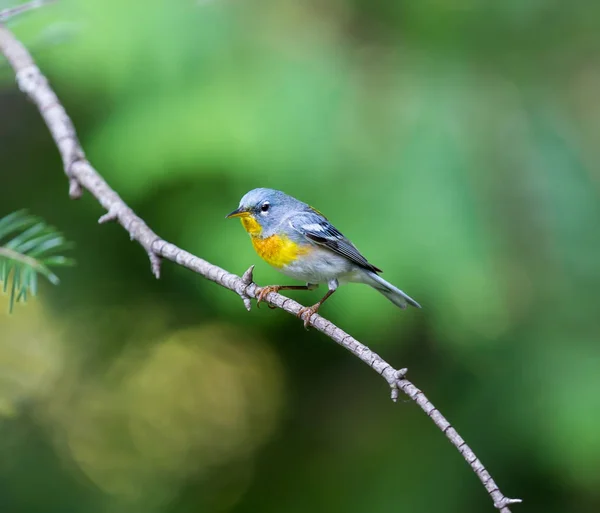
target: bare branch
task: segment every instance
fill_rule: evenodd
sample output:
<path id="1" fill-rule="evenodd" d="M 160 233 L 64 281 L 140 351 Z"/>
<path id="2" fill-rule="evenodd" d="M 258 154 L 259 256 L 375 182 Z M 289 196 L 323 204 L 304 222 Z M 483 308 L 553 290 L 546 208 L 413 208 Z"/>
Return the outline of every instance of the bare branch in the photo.
<path id="1" fill-rule="evenodd" d="M 5 9 L 0 12 L 0 22 L 4 22 L 10 18 L 14 17 L 23 13 L 46 5 L 55 2 L 55 0 L 36 0 L 14 7 Z"/>
<path id="2" fill-rule="evenodd" d="M 58 98 L 24 46 L 18 41 L 8 29 L 0 25 L 0 50 L 5 56 L 15 72 L 18 86 L 33 102 L 40 112 L 56 144 L 62 159 L 65 173 L 69 180 L 71 197 L 79 197 L 83 189 L 89 191 L 108 212 L 100 218 L 99 222 L 116 221 L 129 233 L 131 239 L 136 241 L 144 248 L 150 259 L 152 272 L 159 278 L 161 258 L 174 262 L 240 295 L 247 309 L 250 309 L 250 298 L 256 299 L 260 288 L 252 282 L 252 266 L 241 278 L 194 255 L 159 237 L 133 211 L 106 182 L 87 160 L 78 139 L 72 122 Z M 352 353 L 383 377 L 390 386 L 392 400 L 397 401 L 399 389 L 418 404 L 457 449 L 479 478 L 494 502 L 494 506 L 502 513 L 511 513 L 508 506 L 522 501 L 505 497 L 483 465 L 470 448 L 446 419 L 414 384 L 406 379 L 406 369 L 397 370 L 366 346 L 320 315 L 316 314 L 311 317 L 310 324 L 315 328 Z M 280 308 L 297 317 L 303 306 L 291 299 L 276 293 L 270 293 L 264 300 L 272 306 Z"/>
<path id="3" fill-rule="evenodd" d="M 241 278 L 243 283 L 247 286 L 253 283 L 253 277 L 254 265 L 251 265 L 244 273 Z M 248 311 L 251 311 L 251 304 L 250 297 L 246 293 L 245 289 L 240 295 L 243 301 L 244 305 Z"/>

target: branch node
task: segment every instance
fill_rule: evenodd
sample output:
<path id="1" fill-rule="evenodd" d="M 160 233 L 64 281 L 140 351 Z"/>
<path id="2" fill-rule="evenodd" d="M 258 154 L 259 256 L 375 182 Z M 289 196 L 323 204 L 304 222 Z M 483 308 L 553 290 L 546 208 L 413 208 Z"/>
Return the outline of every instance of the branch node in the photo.
<path id="1" fill-rule="evenodd" d="M 109 222 L 114 221 L 118 219 L 117 208 L 113 205 L 112 205 L 107 212 L 107 213 L 101 216 L 98 221 L 99 224 L 103 224 Z"/>
<path id="2" fill-rule="evenodd" d="M 399 387 L 398 382 L 406 377 L 408 370 L 407 368 L 401 368 L 403 369 L 396 370 L 394 374 L 394 381 L 390 383 L 391 393 L 391 398 L 393 402 L 397 402 L 399 397 L 400 388 Z"/>
<path id="3" fill-rule="evenodd" d="M 250 299 L 247 297 L 242 297 L 243 302 L 245 307 L 247 311 L 251 311 L 251 307 L 252 307 Z"/>
<path id="4" fill-rule="evenodd" d="M 499 501 L 494 503 L 494 507 L 500 510 L 501 509 L 513 504 L 523 503 L 521 499 L 512 499 L 505 497 L 504 497 Z"/>
<path id="5" fill-rule="evenodd" d="M 250 298 L 246 293 L 247 287 L 253 283 L 253 271 L 255 266 L 251 265 L 244 273 L 241 278 L 243 284 L 245 285 L 242 292 L 239 294 L 242 300 L 247 311 L 251 311 L 251 302 Z"/>
<path id="6" fill-rule="evenodd" d="M 253 283 L 253 271 L 255 267 L 255 265 L 251 265 L 244 273 L 241 278 L 243 283 L 246 285 L 249 285 Z"/>
<path id="7" fill-rule="evenodd" d="M 400 380 L 405 378 L 408 371 L 408 369 L 407 368 L 403 368 L 396 371 L 395 376 L 396 380 Z"/>
<path id="8" fill-rule="evenodd" d="M 18 71 L 15 75 L 18 88 L 22 92 L 28 96 L 38 87 L 38 83 L 41 75 L 39 68 L 35 64 L 31 64 L 25 67 L 24 67 Z"/>
<path id="9" fill-rule="evenodd" d="M 161 278 L 160 277 L 160 273 L 161 263 L 162 261 L 160 256 L 159 256 L 151 250 L 148 250 L 148 254 L 151 265 L 151 268 L 152 272 L 156 278 L 157 279 Z"/>
<path id="10" fill-rule="evenodd" d="M 83 194 L 83 190 L 80 183 L 79 183 L 77 179 L 73 178 L 69 178 L 69 194 L 70 198 L 74 200 L 79 199 L 81 198 Z"/>

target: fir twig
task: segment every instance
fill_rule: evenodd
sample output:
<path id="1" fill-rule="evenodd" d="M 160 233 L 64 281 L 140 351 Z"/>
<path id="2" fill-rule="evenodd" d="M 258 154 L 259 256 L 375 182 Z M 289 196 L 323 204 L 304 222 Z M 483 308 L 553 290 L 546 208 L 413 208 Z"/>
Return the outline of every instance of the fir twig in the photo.
<path id="1" fill-rule="evenodd" d="M 39 217 L 28 214 L 26 210 L 21 210 L 12 213 L 0 219 L 0 282 L 3 292 L 9 294 L 9 312 L 12 312 L 15 302 L 25 302 L 29 295 L 36 296 L 38 274 L 42 275 L 55 285 L 59 283 L 59 279 L 50 267 L 73 265 L 73 260 L 65 257 L 60 253 L 71 248 L 72 244 L 66 240 L 62 234 Z"/>

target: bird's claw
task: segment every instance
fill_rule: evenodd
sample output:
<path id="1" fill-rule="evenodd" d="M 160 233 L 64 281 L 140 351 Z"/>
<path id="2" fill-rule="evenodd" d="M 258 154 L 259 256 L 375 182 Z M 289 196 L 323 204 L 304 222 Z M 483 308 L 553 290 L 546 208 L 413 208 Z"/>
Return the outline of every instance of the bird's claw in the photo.
<path id="1" fill-rule="evenodd" d="M 303 319 L 305 329 L 308 330 L 310 322 L 312 315 L 317 313 L 320 306 L 319 304 L 308 307 L 304 307 L 300 309 L 297 315 L 300 319 Z"/>
<path id="2" fill-rule="evenodd" d="M 269 293 L 273 292 L 277 293 L 280 289 L 280 286 L 264 286 L 266 287 L 262 287 L 257 297 L 257 307 L 260 308 L 260 303 L 264 301 L 266 297 Z M 269 304 L 268 303 L 268 307 L 271 309 L 275 309 L 276 307 Z"/>

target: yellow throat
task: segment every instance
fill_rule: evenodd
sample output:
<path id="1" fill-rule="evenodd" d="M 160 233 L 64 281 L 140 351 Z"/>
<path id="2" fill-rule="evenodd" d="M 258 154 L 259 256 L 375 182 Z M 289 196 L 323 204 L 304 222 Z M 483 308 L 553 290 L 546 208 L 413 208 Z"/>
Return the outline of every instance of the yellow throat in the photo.
<path id="1" fill-rule="evenodd" d="M 248 215 L 240 218 L 241 223 L 246 231 L 252 236 L 257 236 L 262 232 L 262 228 L 260 224 L 256 221 L 254 217 L 250 215 Z"/>

